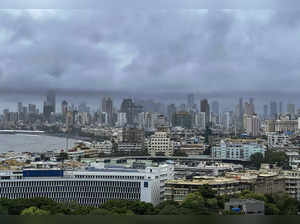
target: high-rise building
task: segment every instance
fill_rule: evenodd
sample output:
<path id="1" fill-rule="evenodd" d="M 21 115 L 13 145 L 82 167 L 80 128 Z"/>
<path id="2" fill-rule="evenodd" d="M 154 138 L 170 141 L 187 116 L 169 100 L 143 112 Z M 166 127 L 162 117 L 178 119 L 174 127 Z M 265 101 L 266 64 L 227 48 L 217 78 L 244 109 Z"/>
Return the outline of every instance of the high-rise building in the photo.
<path id="1" fill-rule="evenodd" d="M 173 126 L 177 126 L 185 128 L 189 128 L 188 129 L 192 127 L 192 118 L 190 113 L 183 111 L 181 112 L 176 112 L 173 116 L 172 122 Z"/>
<path id="2" fill-rule="evenodd" d="M 187 97 L 187 107 L 188 111 L 194 110 L 193 109 L 195 103 L 194 102 L 194 94 L 189 94 Z"/>
<path id="3" fill-rule="evenodd" d="M 281 100 L 279 103 L 279 114 L 280 114 L 284 113 L 283 108 L 283 104 Z"/>
<path id="4" fill-rule="evenodd" d="M 167 106 L 167 107 L 168 118 L 170 125 L 172 125 L 172 120 L 173 116 L 176 112 L 176 108 L 175 104 L 171 104 Z"/>
<path id="5" fill-rule="evenodd" d="M 117 124 L 115 124 L 119 127 L 123 127 L 127 122 L 126 113 L 122 112 L 119 112 L 117 116 Z"/>
<path id="6" fill-rule="evenodd" d="M 34 104 L 29 104 L 28 107 L 28 113 L 31 114 L 36 114 L 37 112 L 36 105 Z"/>
<path id="7" fill-rule="evenodd" d="M 219 115 L 220 112 L 219 103 L 218 101 L 213 101 L 212 104 L 212 111 L 215 115 Z"/>
<path id="8" fill-rule="evenodd" d="M 240 98 L 239 101 L 239 108 L 238 106 L 239 111 L 238 109 L 239 115 L 239 117 L 242 121 L 244 112 L 243 107 L 243 98 Z"/>
<path id="9" fill-rule="evenodd" d="M 113 118 L 113 102 L 111 98 L 109 97 L 104 97 L 102 100 L 102 112 L 106 112 L 108 117 L 108 123 L 111 124 L 112 124 Z"/>
<path id="10" fill-rule="evenodd" d="M 250 110 L 251 114 L 255 114 L 255 109 L 254 98 L 250 98 L 249 102 L 250 106 Z"/>
<path id="11" fill-rule="evenodd" d="M 134 124 L 136 121 L 138 117 L 138 113 L 142 112 L 143 111 L 143 107 L 135 104 L 132 100 L 133 99 L 127 98 L 129 99 L 124 99 L 121 105 L 120 112 L 126 113 L 126 116 L 127 124 Z"/>
<path id="12" fill-rule="evenodd" d="M 200 112 L 196 114 L 195 117 L 195 126 L 200 129 L 205 129 L 206 127 L 205 116 L 205 112 Z"/>
<path id="13" fill-rule="evenodd" d="M 295 104 L 287 104 L 287 112 L 292 115 L 295 115 Z"/>
<path id="14" fill-rule="evenodd" d="M 122 137 L 123 143 L 137 143 L 144 144 L 144 140 L 145 138 L 144 133 L 144 129 L 142 129 L 134 127 L 129 127 L 127 126 L 123 128 L 122 133 Z"/>
<path id="15" fill-rule="evenodd" d="M 18 113 L 21 114 L 22 112 L 23 105 L 22 102 L 18 102 Z"/>
<path id="16" fill-rule="evenodd" d="M 179 107 L 179 111 L 187 111 L 186 106 L 185 104 L 180 104 Z"/>
<path id="17" fill-rule="evenodd" d="M 270 104 L 270 118 L 273 119 L 277 119 L 277 114 L 278 116 L 277 109 L 277 103 L 274 101 L 273 100 Z"/>
<path id="18" fill-rule="evenodd" d="M 64 101 L 63 99 L 61 107 L 63 119 L 65 122 L 66 120 L 68 109 L 68 103 L 65 99 Z"/>
<path id="19" fill-rule="evenodd" d="M 250 115 L 244 114 L 244 128 L 246 132 L 249 136 L 258 136 L 260 132 L 260 121 L 257 115 Z"/>
<path id="20" fill-rule="evenodd" d="M 56 95 L 54 91 L 53 90 L 49 90 L 51 91 L 48 91 L 46 99 L 47 104 L 51 106 L 52 107 L 52 111 L 51 112 L 55 113 L 56 111 Z"/>
<path id="21" fill-rule="evenodd" d="M 204 112 L 205 114 L 206 127 L 207 125 L 208 127 L 210 120 L 210 110 L 209 106 L 208 101 L 207 99 L 204 99 L 200 101 L 200 112 Z"/>
<path id="22" fill-rule="evenodd" d="M 268 105 L 264 105 L 264 109 L 263 118 L 266 119 L 268 118 Z"/>

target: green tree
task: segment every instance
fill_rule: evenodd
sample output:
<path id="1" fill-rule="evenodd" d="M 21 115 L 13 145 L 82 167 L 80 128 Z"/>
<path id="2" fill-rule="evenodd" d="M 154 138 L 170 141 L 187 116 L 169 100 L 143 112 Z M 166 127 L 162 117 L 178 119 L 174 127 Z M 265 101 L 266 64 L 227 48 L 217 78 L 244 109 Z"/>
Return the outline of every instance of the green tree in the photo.
<path id="1" fill-rule="evenodd" d="M 258 169 L 260 168 L 261 164 L 264 160 L 263 154 L 258 152 L 253 154 L 250 157 L 250 161 L 251 165 L 252 165 Z"/>
<path id="2" fill-rule="evenodd" d="M 180 215 L 181 213 L 179 208 L 173 205 L 168 205 L 164 207 L 159 211 L 159 213 L 157 214 L 162 215 Z"/>
<path id="3" fill-rule="evenodd" d="M 118 211 L 118 209 L 126 209 L 131 210 L 134 214 L 139 215 L 151 215 L 155 213 L 155 210 L 152 204 L 150 203 L 143 202 L 139 201 L 123 200 L 112 200 L 105 203 L 100 207 L 111 211 L 112 210 Z"/>
<path id="4" fill-rule="evenodd" d="M 22 211 L 21 214 L 21 215 L 26 216 L 36 216 L 49 215 L 50 213 L 51 212 L 41 209 L 40 209 L 36 207 L 32 206 L 32 207 L 27 208 Z"/>
<path id="5" fill-rule="evenodd" d="M 278 151 L 267 150 L 265 154 L 265 158 L 264 161 L 265 163 L 276 164 L 278 166 L 280 166 L 287 169 L 289 168 L 289 160 L 287 155 L 283 152 Z"/>
<path id="6" fill-rule="evenodd" d="M 209 126 L 210 125 L 206 126 L 205 132 L 204 135 L 205 139 L 204 142 L 205 144 L 209 144 L 209 136 L 212 135 L 212 132 Z"/>
<path id="7" fill-rule="evenodd" d="M 190 210 L 190 214 L 197 215 L 203 214 L 207 214 L 208 213 L 208 209 L 205 206 L 205 201 L 203 197 L 200 192 L 195 192 L 187 195 L 182 204 L 181 207 L 185 209 L 189 209 Z"/>
<path id="8" fill-rule="evenodd" d="M 265 215 L 279 215 L 280 213 L 280 211 L 276 205 L 271 203 L 265 203 Z"/>
<path id="9" fill-rule="evenodd" d="M 8 215 L 8 208 L 3 206 L 3 205 L 0 204 L 0 215 Z"/>
<path id="10" fill-rule="evenodd" d="M 90 211 L 89 215 L 97 215 L 102 216 L 107 215 L 111 215 L 112 213 L 106 209 L 100 208 L 96 208 L 98 209 L 94 209 Z"/>
<path id="11" fill-rule="evenodd" d="M 213 190 L 212 189 L 209 185 L 206 184 L 206 185 L 201 186 L 199 189 L 199 191 L 204 198 L 215 198 L 216 196 L 216 194 L 217 192 Z"/>

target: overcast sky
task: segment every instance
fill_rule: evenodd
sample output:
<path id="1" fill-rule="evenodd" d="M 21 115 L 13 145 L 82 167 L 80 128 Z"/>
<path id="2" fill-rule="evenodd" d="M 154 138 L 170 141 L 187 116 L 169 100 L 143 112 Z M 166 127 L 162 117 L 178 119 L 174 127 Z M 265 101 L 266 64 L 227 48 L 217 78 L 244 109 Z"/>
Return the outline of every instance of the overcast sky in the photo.
<path id="1" fill-rule="evenodd" d="M 159 95 L 166 98 L 191 92 L 214 97 L 248 95 L 258 97 L 269 96 L 275 98 L 283 95 L 298 98 L 300 79 L 300 11 L 252 10 L 185 10 L 181 9 L 159 10 L 99 10 L 0 10 L 0 92 L 2 96 L 17 93 L 21 95 L 42 93 L 48 89 L 57 89 L 62 93 L 68 95 L 84 94 L 84 95 L 104 93 L 109 95 L 130 96 L 135 95 L 146 96 Z"/>

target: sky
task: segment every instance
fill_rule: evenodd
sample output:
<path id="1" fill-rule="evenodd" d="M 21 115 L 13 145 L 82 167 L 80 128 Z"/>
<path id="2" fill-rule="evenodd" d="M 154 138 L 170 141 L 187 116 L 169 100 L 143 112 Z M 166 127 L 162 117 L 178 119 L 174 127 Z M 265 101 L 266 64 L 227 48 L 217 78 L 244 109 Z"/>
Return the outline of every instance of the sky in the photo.
<path id="1" fill-rule="evenodd" d="M 278 10 L 274 9 L 254 10 L 217 10 L 195 9 L 162 9 L 157 8 L 140 10 L 86 9 L 0 9 L 0 97 L 4 104 L 28 97 L 34 97 L 38 102 L 48 89 L 56 89 L 58 94 L 76 98 L 97 97 L 101 95 L 108 95 L 120 98 L 134 96 L 167 100 L 186 99 L 186 93 L 195 93 L 197 97 L 219 98 L 236 100 L 239 96 L 248 96 L 260 100 L 267 100 L 283 98 L 290 102 L 297 103 L 300 79 L 300 50 L 299 46 L 300 28 L 300 13 L 296 10 Z"/>

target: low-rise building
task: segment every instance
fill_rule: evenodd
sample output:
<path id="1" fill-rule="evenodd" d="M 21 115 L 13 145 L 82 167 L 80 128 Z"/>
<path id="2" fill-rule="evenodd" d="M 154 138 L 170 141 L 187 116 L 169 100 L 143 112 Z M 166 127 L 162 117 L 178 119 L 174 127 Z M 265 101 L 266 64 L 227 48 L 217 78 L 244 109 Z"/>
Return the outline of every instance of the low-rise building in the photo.
<path id="1" fill-rule="evenodd" d="M 273 131 L 273 133 L 269 133 L 268 136 L 268 146 L 274 148 L 280 147 L 284 147 L 288 145 L 289 141 L 289 136 L 285 134 L 274 133 Z"/>
<path id="2" fill-rule="evenodd" d="M 220 144 L 212 147 L 212 157 L 216 159 L 227 160 L 249 161 L 252 154 L 257 153 L 261 153 L 263 156 L 265 152 L 265 148 L 262 144 L 252 143 L 245 144 L 241 143 L 235 143 L 227 141 L 221 140 Z"/>
<path id="3" fill-rule="evenodd" d="M 92 167 L 87 170 L 81 171 L 67 171 L 56 169 L 34 169 L 19 171 L 4 171 L 0 172 L 0 198 L 6 198 L 10 199 L 42 197 L 49 198 L 59 202 L 63 202 L 70 203 L 74 201 L 81 205 L 92 206 L 97 206 L 110 200 L 138 200 L 150 203 L 156 205 L 163 200 L 164 190 L 164 184 L 169 178 L 173 178 L 172 168 L 167 165 L 159 167 L 148 167 L 145 169 L 119 168 L 106 168 L 103 166 Z"/>
<path id="4" fill-rule="evenodd" d="M 172 201 L 182 202 L 188 194 L 193 192 L 198 191 L 200 186 L 209 185 L 212 189 L 216 191 L 218 195 L 232 195 L 237 193 L 241 193 L 243 190 L 250 189 L 249 184 L 241 182 L 237 179 L 233 178 L 219 177 L 201 177 L 188 180 L 183 179 L 175 180 L 170 180 L 166 182 L 165 193 L 165 200 L 174 200 Z"/>
<path id="5" fill-rule="evenodd" d="M 254 215 L 263 215 L 264 213 L 264 201 L 261 201 L 253 199 L 230 199 L 230 201 L 225 203 L 225 211 L 229 211 L 234 212 L 241 213 L 249 215 L 251 214 Z"/>

